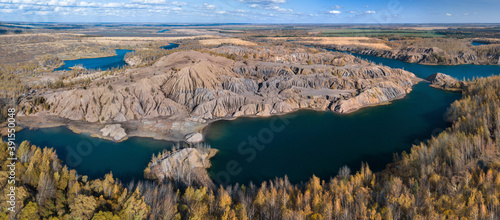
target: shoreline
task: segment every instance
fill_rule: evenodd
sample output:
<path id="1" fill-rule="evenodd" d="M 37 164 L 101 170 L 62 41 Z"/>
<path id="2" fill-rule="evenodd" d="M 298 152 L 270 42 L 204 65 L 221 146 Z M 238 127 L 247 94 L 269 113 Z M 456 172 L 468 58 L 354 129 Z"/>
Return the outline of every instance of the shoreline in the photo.
<path id="1" fill-rule="evenodd" d="M 340 49 L 334 47 L 322 45 L 312 44 L 310 45 L 314 47 L 330 50 L 334 50 L 331 52 L 350 53 L 352 54 L 350 55 L 359 55 L 370 56 L 392 60 L 395 60 L 410 64 L 417 64 L 427 66 L 453 66 L 468 65 L 472 65 L 479 66 L 483 65 L 500 66 L 500 62 L 496 64 L 492 64 L 487 62 L 485 63 L 463 63 L 449 64 L 445 64 L 421 62 L 408 62 L 404 60 L 399 59 L 395 59 L 387 57 L 374 55 L 370 54 L 366 54 L 363 52 L 368 51 L 370 51 L 370 49 L 364 50 L 358 50 L 354 49 L 350 50 Z M 385 53 L 393 51 L 391 50 L 381 50 Z M 366 58 L 362 58 L 360 59 L 364 59 Z"/>
<path id="2" fill-rule="evenodd" d="M 81 121 L 74 121 L 51 115 L 41 115 L 43 116 L 34 115 L 32 116 L 21 116 L 20 124 L 22 125 L 23 129 L 38 129 L 58 127 L 65 127 L 77 134 L 86 133 L 90 134 L 93 137 L 112 141 L 118 143 L 126 140 L 129 138 L 134 137 L 151 138 L 155 140 L 178 142 L 185 142 L 185 138 L 174 137 L 170 135 L 160 135 L 152 131 L 148 131 L 149 135 L 142 135 L 145 134 L 136 132 L 139 128 L 127 131 L 127 135 L 123 138 L 119 140 L 114 140 L 113 138 L 101 135 L 99 130 L 110 124 L 121 124 L 126 129 L 132 129 L 128 125 L 137 123 L 141 124 L 143 122 L 131 121 L 119 123 L 108 123 L 104 124 Z M 339 112 L 333 111 L 327 108 L 323 110 L 315 109 L 310 107 L 298 108 L 288 112 L 273 113 L 268 115 L 245 115 L 234 117 L 231 116 L 208 120 L 198 126 L 193 126 L 193 131 L 196 132 L 201 133 L 203 137 L 203 143 L 208 128 L 215 122 L 223 120 L 231 121 L 242 118 L 267 118 L 275 116 L 281 116 L 307 110 L 319 112 L 330 112 L 341 115 L 346 115 L 354 113 L 362 109 L 384 105 L 390 105 L 394 101 L 404 99 L 411 91 L 403 95 L 393 99 L 375 104 L 362 106 L 362 107 L 346 112 Z M 36 125 L 36 121 L 40 120 L 40 116 L 42 121 L 43 125 Z M 418 78 L 418 80 L 413 86 L 425 80 Z M 22 119 L 28 120 L 28 122 L 23 121 Z M 57 121 L 57 120 L 66 121 L 64 122 Z M 37 118 L 34 120 L 30 120 L 33 118 Z M 56 119 L 49 119 L 52 117 Z"/>
<path id="3" fill-rule="evenodd" d="M 111 55 L 99 56 L 99 54 L 97 54 L 94 56 L 84 56 L 76 58 L 63 59 L 63 63 L 65 61 L 72 61 L 82 59 L 89 59 L 104 58 L 118 56 L 118 53 L 117 55 L 116 50 L 129 50 L 134 51 L 134 49 L 128 48 L 115 48 L 114 54 Z"/>

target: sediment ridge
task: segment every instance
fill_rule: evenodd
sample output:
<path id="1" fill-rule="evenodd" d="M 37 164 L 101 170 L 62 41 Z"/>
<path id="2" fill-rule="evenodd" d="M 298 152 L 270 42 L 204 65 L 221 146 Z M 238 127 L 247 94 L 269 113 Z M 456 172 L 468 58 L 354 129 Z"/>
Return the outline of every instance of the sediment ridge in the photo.
<path id="1" fill-rule="evenodd" d="M 153 66 L 129 69 L 124 73 L 95 80 L 90 86 L 83 88 L 53 90 L 42 95 L 46 100 L 46 108 L 40 108 L 32 114 L 24 113 L 26 118 L 45 115 L 74 122 L 83 122 L 99 126 L 87 129 L 88 132 L 100 135 L 100 130 L 110 125 L 123 128 L 118 136 L 113 136 L 113 140 L 117 141 L 128 136 L 143 136 L 173 140 L 183 140 L 187 134 L 198 132 L 209 123 L 215 120 L 249 116 L 269 116 L 275 114 L 282 114 L 302 109 L 329 110 L 341 113 L 348 113 L 364 107 L 386 103 L 405 96 L 419 79 L 411 72 L 374 64 L 347 54 L 317 51 L 313 53 L 303 48 L 284 48 L 277 46 L 272 48 L 233 46 L 223 46 L 205 51 L 182 51 L 160 58 Z M 243 55 L 250 58 L 237 61 L 225 57 Z M 27 126 L 37 126 L 25 119 Z"/>
<path id="2" fill-rule="evenodd" d="M 357 46 L 341 45 L 328 45 L 327 48 L 343 51 L 348 51 L 360 54 L 380 57 L 398 60 L 410 63 L 414 63 L 430 65 L 457 65 L 464 64 L 487 65 L 500 65 L 500 57 L 495 50 L 499 50 L 494 48 L 490 50 L 478 51 L 472 49 L 456 51 L 452 52 L 444 50 L 439 47 L 407 47 L 396 49 L 382 49 L 361 47 Z M 320 46 L 324 47 L 326 46 L 322 45 Z"/>

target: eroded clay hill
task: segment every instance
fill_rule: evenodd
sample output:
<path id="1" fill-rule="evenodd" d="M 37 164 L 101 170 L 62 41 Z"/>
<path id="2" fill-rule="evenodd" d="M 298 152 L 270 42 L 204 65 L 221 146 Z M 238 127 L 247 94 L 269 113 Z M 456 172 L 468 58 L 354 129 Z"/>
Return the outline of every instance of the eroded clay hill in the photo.
<path id="1" fill-rule="evenodd" d="M 130 70 L 121 76 L 115 76 L 109 85 L 94 85 L 89 88 L 76 89 L 56 92 L 46 97 L 50 108 L 48 114 L 72 120 L 80 120 L 88 122 L 105 124 L 138 122 L 135 127 L 145 133 L 149 130 L 161 130 L 174 136 L 180 136 L 190 131 L 191 123 L 204 124 L 210 120 L 243 116 L 265 116 L 290 112 L 298 109 L 307 108 L 318 110 L 330 110 L 343 113 L 351 112 L 363 107 L 390 101 L 402 97 L 411 90 L 412 86 L 417 80 L 414 74 L 406 71 L 373 64 L 345 54 L 324 52 L 311 54 L 299 50 L 286 53 L 283 57 L 252 59 L 237 62 L 223 57 L 195 51 L 178 52 L 159 59 L 153 66 Z M 242 47 L 228 46 L 214 49 L 210 53 L 228 55 L 251 49 Z M 270 49 L 254 48 L 253 51 L 264 53 Z M 305 59 L 310 60 L 316 64 L 302 64 Z M 178 127 L 189 127 L 183 130 Z"/>

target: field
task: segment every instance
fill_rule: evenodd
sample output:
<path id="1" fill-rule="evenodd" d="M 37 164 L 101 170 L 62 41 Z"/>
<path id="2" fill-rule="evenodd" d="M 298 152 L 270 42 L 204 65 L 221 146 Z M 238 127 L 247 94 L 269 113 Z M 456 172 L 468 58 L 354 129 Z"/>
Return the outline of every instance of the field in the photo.
<path id="1" fill-rule="evenodd" d="M 291 37 L 287 38 L 275 37 L 270 37 L 266 39 L 277 40 L 283 40 L 294 41 L 303 44 L 327 45 L 348 46 L 355 46 L 371 48 L 376 49 L 384 49 L 388 50 L 393 49 L 385 43 L 387 42 L 376 38 L 366 37 L 299 37 Z"/>
<path id="2" fill-rule="evenodd" d="M 236 38 L 221 38 L 217 39 L 211 39 L 201 40 L 199 41 L 201 45 L 214 45 L 227 44 L 231 44 L 247 46 L 252 46 L 256 45 L 255 43 L 251 42 Z"/>
<path id="3" fill-rule="evenodd" d="M 380 29 L 358 28 L 352 29 L 325 29 L 315 30 L 312 32 L 319 32 L 319 36 L 330 37 L 356 37 L 360 36 L 379 37 L 438 37 L 442 37 L 446 35 L 441 34 L 433 30 L 425 30 L 393 29 Z"/>

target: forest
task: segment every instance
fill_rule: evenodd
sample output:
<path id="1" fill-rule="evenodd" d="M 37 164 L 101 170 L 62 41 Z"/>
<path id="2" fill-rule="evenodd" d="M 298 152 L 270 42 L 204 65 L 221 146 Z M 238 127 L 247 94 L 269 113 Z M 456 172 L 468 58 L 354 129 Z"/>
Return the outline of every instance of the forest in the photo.
<path id="1" fill-rule="evenodd" d="M 0 219 L 498 219 L 500 215 L 500 163 L 499 159 L 500 135 L 500 76 L 493 76 L 468 82 L 461 99 L 453 103 L 449 109 L 447 118 L 454 124 L 439 135 L 412 147 L 410 151 L 395 156 L 395 161 L 380 172 L 374 174 L 366 163 L 360 170 L 352 174 L 347 167 L 342 168 L 337 175 L 328 180 L 321 180 L 313 175 L 306 183 L 293 184 L 285 177 L 263 182 L 259 184 L 219 186 L 215 187 L 185 184 L 171 180 L 160 182 L 149 180 L 123 184 L 110 173 L 101 179 L 91 180 L 64 166 L 53 149 L 34 146 L 27 142 L 21 143 L 16 152 L 16 212 L 7 211 L 8 175 L 7 143 L 0 142 L 0 181 L 2 209 L 0 213 Z"/>

